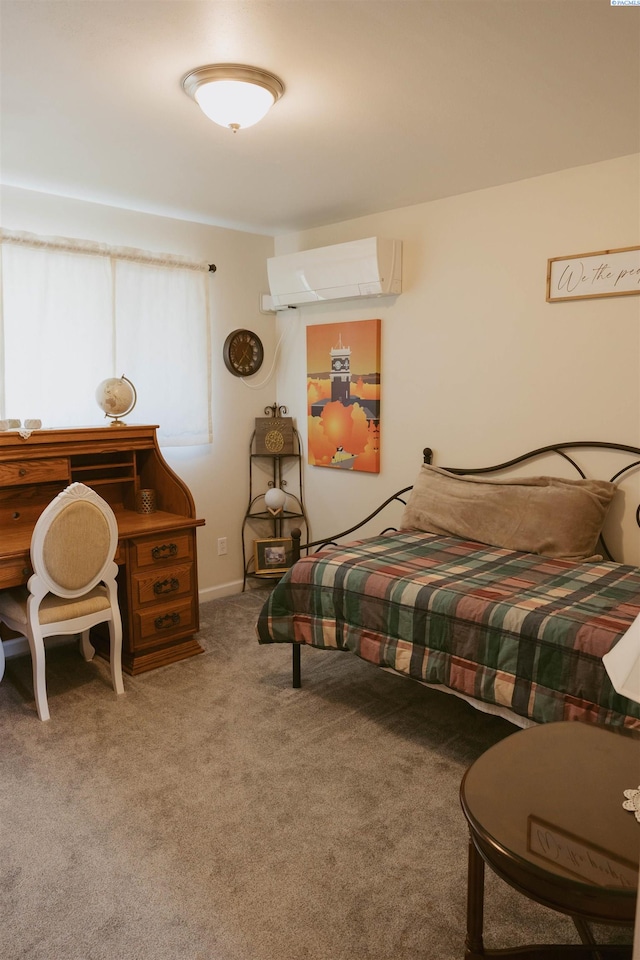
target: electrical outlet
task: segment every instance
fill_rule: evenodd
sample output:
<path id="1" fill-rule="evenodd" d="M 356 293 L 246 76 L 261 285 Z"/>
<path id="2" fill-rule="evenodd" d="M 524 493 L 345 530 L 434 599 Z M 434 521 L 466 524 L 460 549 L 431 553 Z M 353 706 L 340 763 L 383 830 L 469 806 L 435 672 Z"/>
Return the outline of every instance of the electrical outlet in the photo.
<path id="1" fill-rule="evenodd" d="M 217 548 L 218 556 L 223 556 L 227 554 L 227 537 L 220 537 L 217 541 Z"/>

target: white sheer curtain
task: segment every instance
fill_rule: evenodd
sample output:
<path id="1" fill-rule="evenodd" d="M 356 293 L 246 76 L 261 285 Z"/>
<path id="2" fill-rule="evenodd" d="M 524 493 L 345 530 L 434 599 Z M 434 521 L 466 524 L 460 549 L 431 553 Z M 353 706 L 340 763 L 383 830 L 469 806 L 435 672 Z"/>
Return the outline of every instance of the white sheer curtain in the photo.
<path id="1" fill-rule="evenodd" d="M 108 260 L 50 250 L 34 249 L 8 244 L 3 246 L 2 259 L 4 369 L 2 373 L 4 400 L 3 417 L 19 419 L 38 418 L 48 427 L 89 425 L 99 422 L 102 415 L 95 400 L 96 386 L 105 378 L 113 375 L 114 365 L 112 323 L 112 289 L 111 268 Z"/>
<path id="2" fill-rule="evenodd" d="M 40 418 L 44 427 L 84 426 L 106 422 L 95 400 L 96 386 L 107 377 L 125 375 L 134 383 L 139 398 L 127 422 L 159 424 L 158 439 L 165 445 L 203 444 L 211 441 L 210 374 L 208 320 L 208 277 L 205 264 L 192 264 L 182 258 L 59 238 L 39 238 L 31 235 L 2 232 L 2 322 L 0 328 L 0 418 Z"/>
<path id="3" fill-rule="evenodd" d="M 159 436 L 174 445 L 201 444 L 209 442 L 211 437 L 209 386 L 207 374 L 209 353 L 206 325 L 194 323 L 194 319 L 207 315 L 206 278 L 187 269 L 170 269 L 152 264 L 120 261 L 115 263 L 116 368 L 134 382 L 138 396 L 135 412 L 138 422 L 160 424 Z"/>

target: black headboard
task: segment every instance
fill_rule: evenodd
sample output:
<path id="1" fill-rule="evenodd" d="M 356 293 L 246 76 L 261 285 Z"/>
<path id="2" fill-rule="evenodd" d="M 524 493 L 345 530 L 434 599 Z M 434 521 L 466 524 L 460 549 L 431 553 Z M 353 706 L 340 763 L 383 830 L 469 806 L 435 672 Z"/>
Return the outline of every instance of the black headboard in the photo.
<path id="1" fill-rule="evenodd" d="M 640 467 L 640 447 L 624 444 L 594 441 L 571 441 L 564 443 L 550 444 L 533 450 L 499 464 L 480 467 L 442 467 L 453 474 L 492 474 L 553 454 L 562 458 L 572 466 L 580 478 L 587 479 L 587 475 L 578 462 L 579 451 L 598 450 L 630 455 L 629 460 L 610 477 L 597 477 L 617 483 L 626 475 Z M 300 556 L 302 551 L 317 550 L 334 543 L 355 532 L 371 521 L 395 501 L 406 504 L 404 497 L 412 488 L 411 484 L 391 495 L 370 514 L 351 527 L 327 538 L 301 544 L 301 532 L 298 528 L 291 531 L 294 560 Z M 423 462 L 429 464 L 433 463 L 433 450 L 427 446 L 423 451 Z M 602 536 L 601 541 L 604 554 L 610 561 L 614 559 Z M 640 528 L 640 503 L 635 512 L 636 522 Z M 393 528 L 387 527 L 383 532 Z"/>

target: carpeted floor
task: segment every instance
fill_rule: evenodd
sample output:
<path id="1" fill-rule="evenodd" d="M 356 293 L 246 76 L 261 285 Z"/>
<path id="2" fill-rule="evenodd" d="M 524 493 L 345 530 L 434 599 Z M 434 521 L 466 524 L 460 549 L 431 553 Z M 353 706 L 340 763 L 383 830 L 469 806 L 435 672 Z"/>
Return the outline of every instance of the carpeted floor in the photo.
<path id="1" fill-rule="evenodd" d="M 51 722 L 39 723 L 32 698 L 29 657 L 10 660 L 0 690 L 1 759 L 0 802 L 0 957 L 5 960 L 365 960 L 458 960 L 464 956 L 467 833 L 457 794 L 465 768 L 488 747 L 516 729 L 504 721 L 477 713 L 460 700 L 390 675 L 345 654 L 302 650 L 303 689 L 290 688 L 290 648 L 258 646 L 253 627 L 265 593 L 258 590 L 201 606 L 203 655 L 125 681 L 125 697 L 114 697 L 105 662 L 84 663 L 73 646 L 50 651 L 47 667 Z M 526 942 L 579 942 L 570 920 L 530 902 L 491 875 L 487 876 L 486 946 L 500 947 Z"/>

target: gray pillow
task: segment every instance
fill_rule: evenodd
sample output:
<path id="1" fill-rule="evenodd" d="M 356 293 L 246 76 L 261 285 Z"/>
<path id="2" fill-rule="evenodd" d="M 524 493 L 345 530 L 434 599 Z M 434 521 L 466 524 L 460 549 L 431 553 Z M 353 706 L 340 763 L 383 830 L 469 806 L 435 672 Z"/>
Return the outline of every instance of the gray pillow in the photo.
<path id="1" fill-rule="evenodd" d="M 499 479 L 468 475 L 456 475 L 437 467 L 423 464 L 401 519 L 401 526 L 438 534 L 451 535 L 508 549 L 573 560 L 602 560 L 596 553 L 599 536 L 616 487 L 613 482 L 596 480 L 571 480 L 545 476 Z"/>

